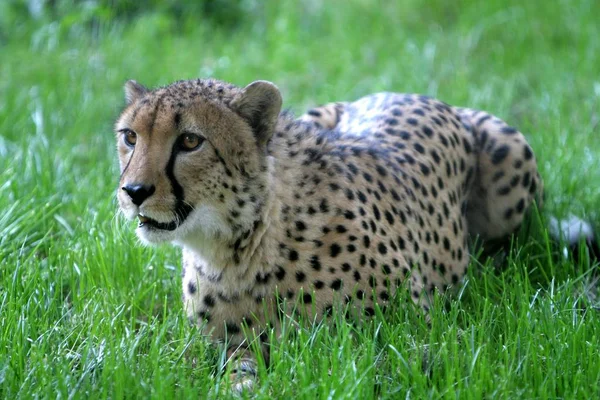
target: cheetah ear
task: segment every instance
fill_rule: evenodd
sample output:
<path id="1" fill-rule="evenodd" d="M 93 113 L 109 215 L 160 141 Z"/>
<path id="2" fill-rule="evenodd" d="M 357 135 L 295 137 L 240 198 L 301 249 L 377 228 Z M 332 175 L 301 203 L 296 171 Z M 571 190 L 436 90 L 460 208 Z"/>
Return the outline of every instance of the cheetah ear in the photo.
<path id="1" fill-rule="evenodd" d="M 125 84 L 124 88 L 127 105 L 131 104 L 145 95 L 148 91 L 148 89 L 134 80 L 128 80 Z"/>
<path id="2" fill-rule="evenodd" d="M 259 146 L 264 146 L 270 138 L 273 133 L 281 109 L 282 99 L 279 90 L 273 83 L 266 81 L 254 81 L 247 86 L 231 101 L 231 107 L 234 110 L 247 121 L 252 128 Z"/>

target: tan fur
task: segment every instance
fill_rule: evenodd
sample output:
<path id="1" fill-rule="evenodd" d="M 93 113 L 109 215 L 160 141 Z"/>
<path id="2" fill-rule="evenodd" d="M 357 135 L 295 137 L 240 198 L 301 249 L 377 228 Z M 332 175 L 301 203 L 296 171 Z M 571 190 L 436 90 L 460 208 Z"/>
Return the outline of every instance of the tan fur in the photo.
<path id="1" fill-rule="evenodd" d="M 456 108 L 423 96 L 385 93 L 369 96 L 352 103 L 335 103 L 318 108 L 296 120 L 286 114 L 279 115 L 281 99 L 275 86 L 267 82 L 256 82 L 243 89 L 213 80 L 182 81 L 150 92 L 128 83 L 127 98 L 130 103 L 116 124 L 117 131 L 128 129 L 138 134 L 135 149 L 129 148 L 118 133 L 119 158 L 122 172 L 120 188 L 133 183 L 156 186 L 156 191 L 137 207 L 123 189 L 118 191 L 119 206 L 128 219 L 140 214 L 162 223 L 177 221 L 176 204 L 187 204 L 193 210 L 177 228 L 167 232 L 146 227 L 138 228 L 140 239 L 153 243 L 170 241 L 183 247 L 183 303 L 189 317 L 215 339 L 236 346 L 244 342 L 244 331 L 260 335 L 269 324 L 277 329 L 281 316 L 301 313 L 318 320 L 348 304 L 352 316 L 372 315 L 376 304 L 385 307 L 398 288 L 410 291 L 414 301 L 428 309 L 431 294 L 460 283 L 469 262 L 468 234 L 491 238 L 507 235 L 517 228 L 541 183 L 533 155 L 523 136 L 496 118 L 482 112 Z M 206 138 L 200 149 L 171 155 L 177 139 L 188 132 Z M 183 188 L 178 201 L 175 181 Z M 174 159 L 169 177 L 169 160 Z"/>

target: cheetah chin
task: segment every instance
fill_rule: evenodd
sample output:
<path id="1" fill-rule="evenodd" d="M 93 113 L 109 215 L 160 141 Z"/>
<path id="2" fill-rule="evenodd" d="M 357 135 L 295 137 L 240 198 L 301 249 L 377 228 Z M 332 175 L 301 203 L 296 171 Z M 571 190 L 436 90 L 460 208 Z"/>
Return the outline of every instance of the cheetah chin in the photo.
<path id="1" fill-rule="evenodd" d="M 169 222 L 159 222 L 143 214 L 138 214 L 138 223 L 136 231 L 137 236 L 144 244 L 151 245 L 157 245 L 163 243 L 171 242 L 182 247 L 186 243 L 194 243 L 199 241 L 203 242 L 211 238 L 231 236 L 231 232 L 223 221 L 219 218 L 217 213 L 209 206 L 200 206 L 191 210 L 184 218 L 180 218 Z"/>

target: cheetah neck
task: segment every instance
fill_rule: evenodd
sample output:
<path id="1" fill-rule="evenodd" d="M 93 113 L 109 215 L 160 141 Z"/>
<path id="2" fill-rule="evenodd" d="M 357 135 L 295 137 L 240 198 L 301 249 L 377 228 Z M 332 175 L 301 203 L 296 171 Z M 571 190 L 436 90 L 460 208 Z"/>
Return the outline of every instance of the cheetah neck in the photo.
<path id="1" fill-rule="evenodd" d="M 215 237 L 207 238 L 202 235 L 190 236 L 179 244 L 185 249 L 184 254 L 195 254 L 210 274 L 226 277 L 223 281 L 234 283 L 248 281 L 247 277 L 262 272 L 269 272 L 273 267 L 272 262 L 277 258 L 280 251 L 280 244 L 286 239 L 286 226 L 281 217 L 281 211 L 299 201 L 293 197 L 292 189 L 302 168 L 289 154 L 303 147 L 307 132 L 307 125 L 297 123 L 287 115 L 283 115 L 279 121 L 276 134 L 269 147 L 265 183 L 267 190 L 258 222 L 246 238 L 239 237 L 239 232 L 229 237 Z"/>
<path id="2" fill-rule="evenodd" d="M 192 257 L 202 264 L 207 275 L 224 277 L 223 281 L 232 283 L 247 281 L 247 277 L 264 270 L 268 267 L 268 260 L 273 258 L 272 239 L 281 235 L 277 232 L 272 231 L 277 229 L 281 203 L 277 198 L 275 188 L 277 184 L 274 178 L 274 159 L 269 156 L 268 165 L 268 175 L 267 186 L 269 187 L 260 216 L 248 237 L 244 238 L 234 235 L 230 237 L 217 236 L 208 238 L 202 234 L 192 235 L 176 244 L 182 247 L 184 251 L 184 257 Z"/>

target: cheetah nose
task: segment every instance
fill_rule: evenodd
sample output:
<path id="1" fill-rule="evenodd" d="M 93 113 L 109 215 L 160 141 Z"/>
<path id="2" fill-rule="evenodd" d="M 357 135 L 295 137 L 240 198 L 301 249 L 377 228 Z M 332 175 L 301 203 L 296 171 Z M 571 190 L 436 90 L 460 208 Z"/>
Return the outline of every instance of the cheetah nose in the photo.
<path id="1" fill-rule="evenodd" d="M 133 184 L 127 184 L 121 188 L 129 195 L 129 196 L 135 205 L 139 206 L 149 197 L 155 192 L 155 185 L 147 185 L 136 183 Z"/>

